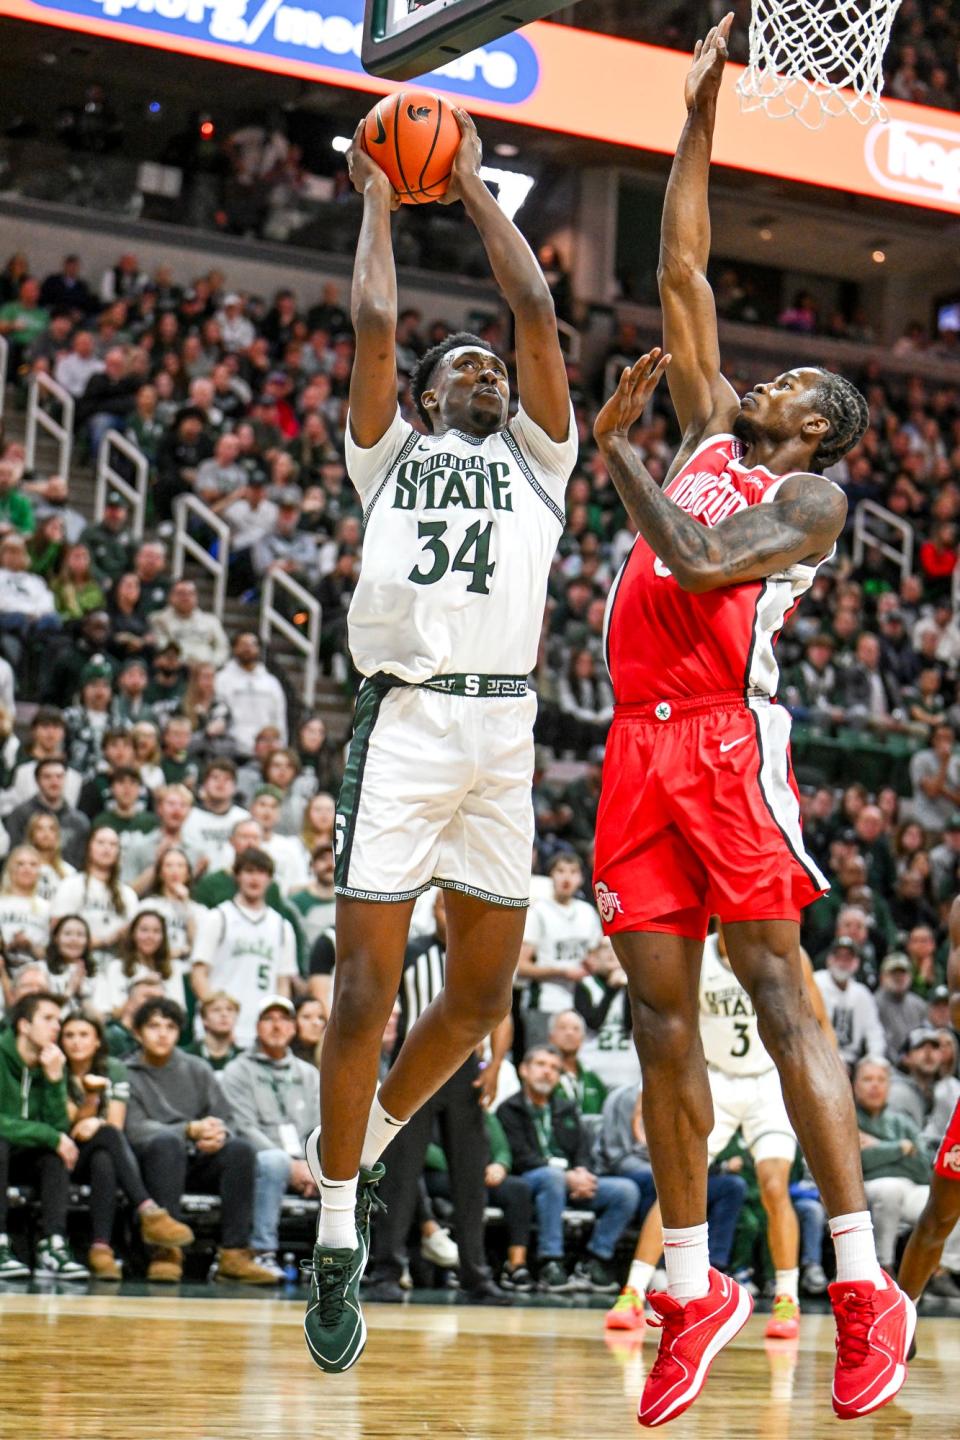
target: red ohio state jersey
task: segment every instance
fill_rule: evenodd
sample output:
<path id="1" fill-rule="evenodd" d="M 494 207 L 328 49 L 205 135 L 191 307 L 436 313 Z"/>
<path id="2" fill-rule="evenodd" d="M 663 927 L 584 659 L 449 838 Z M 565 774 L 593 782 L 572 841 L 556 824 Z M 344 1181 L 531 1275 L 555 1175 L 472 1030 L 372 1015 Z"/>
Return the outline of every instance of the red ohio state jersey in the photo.
<path id="1" fill-rule="evenodd" d="M 774 697 L 780 678 L 773 645 L 786 617 L 812 583 L 817 567 L 798 563 L 781 573 L 695 595 L 684 590 L 645 540 L 638 536 L 610 591 L 605 622 L 605 654 L 618 705 L 727 693 Z M 750 469 L 741 463 L 743 444 L 730 434 L 719 434 L 704 440 L 666 488 L 665 494 L 689 515 L 710 528 L 747 507 L 771 501 L 788 475 L 775 475 L 761 465 Z"/>

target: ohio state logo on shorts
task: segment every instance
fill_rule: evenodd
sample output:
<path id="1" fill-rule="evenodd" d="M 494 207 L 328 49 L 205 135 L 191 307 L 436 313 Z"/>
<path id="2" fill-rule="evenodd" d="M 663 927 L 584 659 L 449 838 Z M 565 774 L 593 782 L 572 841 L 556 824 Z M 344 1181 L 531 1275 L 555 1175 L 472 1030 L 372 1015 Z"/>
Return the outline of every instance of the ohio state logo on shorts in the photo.
<path id="1" fill-rule="evenodd" d="M 622 914 L 623 909 L 618 893 L 610 891 L 603 882 L 597 881 L 594 888 L 597 906 L 602 921 L 607 924 L 611 923 L 617 913 Z"/>
<path id="2" fill-rule="evenodd" d="M 960 1143 L 953 1145 L 950 1149 L 945 1151 L 940 1158 L 940 1166 L 944 1169 L 952 1171 L 960 1177 Z"/>

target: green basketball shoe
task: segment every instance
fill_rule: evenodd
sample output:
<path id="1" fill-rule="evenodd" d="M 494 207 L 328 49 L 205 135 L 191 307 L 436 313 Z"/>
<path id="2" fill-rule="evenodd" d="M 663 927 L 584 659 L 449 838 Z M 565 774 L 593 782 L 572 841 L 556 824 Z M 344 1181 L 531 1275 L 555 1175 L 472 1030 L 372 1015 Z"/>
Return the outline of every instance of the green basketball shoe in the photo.
<path id="1" fill-rule="evenodd" d="M 377 1188 L 385 1173 L 385 1167 L 382 1162 L 377 1162 L 369 1169 L 361 1167 L 359 1175 L 356 1208 L 355 1213 L 358 1233 L 367 1256 L 369 1257 L 371 1216 L 375 1210 L 386 1211 L 386 1205 L 377 1193 Z"/>
<path id="2" fill-rule="evenodd" d="M 359 1288 L 367 1257 L 367 1249 L 358 1227 L 357 1234 L 358 1245 L 355 1250 L 337 1249 L 315 1244 L 312 1261 L 301 1267 L 310 1277 L 309 1297 L 304 1322 L 304 1332 L 309 1352 L 316 1365 L 327 1373 L 340 1373 L 352 1367 L 360 1357 L 365 1346 L 367 1332 L 359 1301 Z"/>

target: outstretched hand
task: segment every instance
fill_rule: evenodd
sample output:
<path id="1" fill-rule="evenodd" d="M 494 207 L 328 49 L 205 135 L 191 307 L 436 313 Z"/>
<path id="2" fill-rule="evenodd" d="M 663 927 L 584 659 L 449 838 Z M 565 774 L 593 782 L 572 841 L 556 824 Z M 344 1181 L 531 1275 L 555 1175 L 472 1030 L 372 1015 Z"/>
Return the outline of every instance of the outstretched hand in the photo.
<path id="1" fill-rule="evenodd" d="M 719 92 L 725 63 L 728 56 L 727 43 L 734 16 L 730 11 L 718 24 L 712 28 L 704 39 L 697 42 L 694 52 L 693 61 L 685 83 L 685 100 L 688 111 L 706 101 L 715 100 Z"/>
<path id="2" fill-rule="evenodd" d="M 355 189 L 363 196 L 369 188 L 385 190 L 389 197 L 391 210 L 397 210 L 400 205 L 399 197 L 391 185 L 386 174 L 367 152 L 363 144 L 364 118 L 359 122 L 346 155 L 349 177 Z"/>
<path id="3" fill-rule="evenodd" d="M 642 356 L 634 365 L 623 370 L 617 389 L 600 411 L 594 423 L 594 436 L 599 444 L 614 434 L 626 434 L 640 418 L 649 400 L 672 357 L 657 347 Z"/>
<path id="4" fill-rule="evenodd" d="M 478 177 L 482 160 L 482 143 L 473 119 L 467 111 L 461 107 L 456 107 L 452 110 L 461 131 L 461 141 L 454 160 L 448 189 L 437 203 L 447 205 L 463 199 L 463 186 Z"/>

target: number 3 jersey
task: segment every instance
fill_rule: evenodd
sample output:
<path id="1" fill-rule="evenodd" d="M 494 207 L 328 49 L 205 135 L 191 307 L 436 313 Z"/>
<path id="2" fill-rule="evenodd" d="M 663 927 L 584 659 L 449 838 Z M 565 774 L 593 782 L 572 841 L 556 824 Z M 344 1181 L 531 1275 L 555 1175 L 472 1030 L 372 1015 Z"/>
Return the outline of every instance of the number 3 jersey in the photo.
<path id="1" fill-rule="evenodd" d="M 535 666 L 550 565 L 563 529 L 565 486 L 577 460 L 578 440 L 572 409 L 567 439 L 556 443 L 520 409 L 507 428 L 483 440 L 452 429 L 439 436 L 421 435 L 397 413 L 385 435 L 370 449 L 357 446 L 347 425 L 346 454 L 348 473 L 363 503 L 365 532 L 362 567 L 348 616 L 350 650 L 358 670 L 367 677 L 382 671 L 412 685 L 445 673 L 527 675 Z"/>
<path id="2" fill-rule="evenodd" d="M 717 935 L 710 935 L 704 943 L 699 998 L 700 1034 L 708 1065 L 730 1076 L 757 1076 L 774 1069 L 774 1062 L 760 1040 L 754 1007 L 748 995 L 733 972 L 721 959 Z"/>

